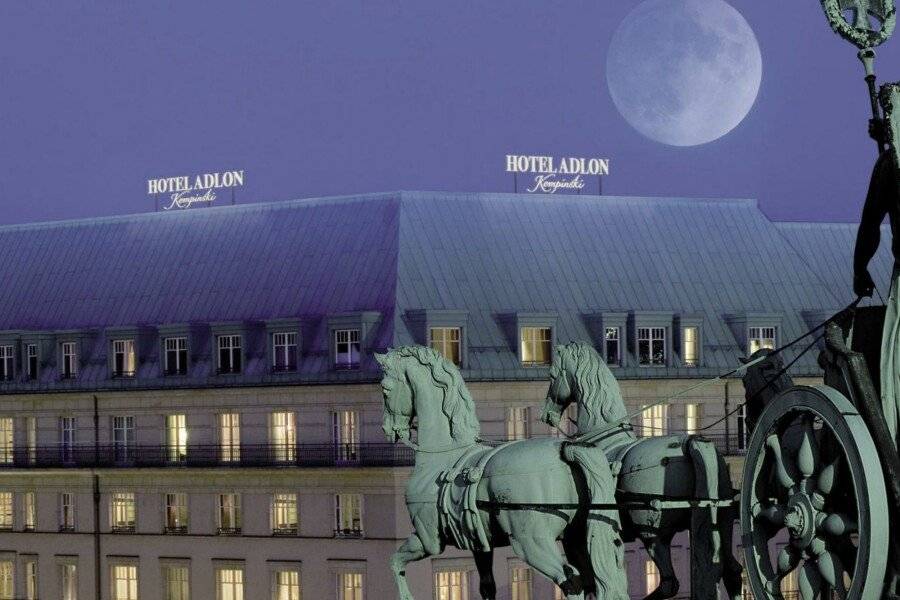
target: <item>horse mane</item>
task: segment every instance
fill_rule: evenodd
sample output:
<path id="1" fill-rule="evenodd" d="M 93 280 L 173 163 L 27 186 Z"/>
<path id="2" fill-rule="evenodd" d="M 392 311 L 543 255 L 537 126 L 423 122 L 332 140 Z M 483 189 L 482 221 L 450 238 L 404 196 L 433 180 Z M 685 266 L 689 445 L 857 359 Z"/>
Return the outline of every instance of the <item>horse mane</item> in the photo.
<path id="1" fill-rule="evenodd" d="M 573 382 L 579 403 L 579 411 L 585 411 L 590 417 L 599 414 L 601 422 L 610 423 L 624 419 L 627 414 L 618 383 L 603 359 L 590 343 L 582 342 L 572 342 L 556 349 L 558 359 L 562 362 L 568 361 L 574 368 Z"/>
<path id="2" fill-rule="evenodd" d="M 472 440 L 480 434 L 480 425 L 476 415 L 474 401 L 456 365 L 446 359 L 434 349 L 422 346 L 406 346 L 393 349 L 389 352 L 399 357 L 413 358 L 420 364 L 428 368 L 436 386 L 443 390 L 442 412 L 448 417 L 451 436 L 456 440 Z"/>

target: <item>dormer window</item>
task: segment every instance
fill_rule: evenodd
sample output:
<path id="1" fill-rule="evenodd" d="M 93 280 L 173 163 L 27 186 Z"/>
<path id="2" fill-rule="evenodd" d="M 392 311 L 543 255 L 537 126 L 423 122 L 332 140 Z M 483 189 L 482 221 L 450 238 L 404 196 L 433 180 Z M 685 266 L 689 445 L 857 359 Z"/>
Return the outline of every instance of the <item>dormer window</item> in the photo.
<path id="1" fill-rule="evenodd" d="M 2 345 L 0 348 L 0 380 L 7 381 L 11 381 L 14 376 L 14 347 L 11 345 Z"/>
<path id="2" fill-rule="evenodd" d="M 188 360 L 187 351 L 187 337 L 167 337 L 165 340 L 165 363 L 164 367 L 166 375 L 185 375 L 187 372 L 187 364 Z"/>
<path id="3" fill-rule="evenodd" d="M 35 380 L 38 378 L 39 370 L 39 363 L 38 348 L 37 344 L 26 344 L 26 362 L 25 366 L 26 370 L 26 377 L 30 380 Z"/>
<path id="4" fill-rule="evenodd" d="M 777 327 L 773 326 L 756 326 L 748 328 L 748 353 L 752 355 L 755 352 L 763 348 L 772 349 L 776 348 L 777 336 Z"/>
<path id="5" fill-rule="evenodd" d="M 112 342 L 113 353 L 112 372 L 113 377 L 132 377 L 135 375 L 136 367 L 135 344 L 133 339 L 119 339 Z"/>
<path id="6" fill-rule="evenodd" d="M 78 361 L 77 346 L 76 342 L 63 342 L 61 345 L 61 378 L 66 379 L 76 378 L 78 372 Z"/>
<path id="7" fill-rule="evenodd" d="M 605 349 L 605 358 L 607 366 L 621 366 L 621 327 L 604 327 Z"/>
<path id="8" fill-rule="evenodd" d="M 696 367 L 699 363 L 699 329 L 695 326 L 686 326 L 682 328 L 682 358 L 684 366 L 689 367 Z"/>
<path id="9" fill-rule="evenodd" d="M 276 372 L 295 371 L 297 368 L 297 332 L 277 332 L 272 334 L 272 370 Z"/>
<path id="10" fill-rule="evenodd" d="M 431 327 L 429 330 L 429 338 L 431 348 L 437 351 L 447 360 L 458 366 L 460 365 L 461 347 L 461 328 L 457 327 Z"/>
<path id="11" fill-rule="evenodd" d="M 356 368 L 359 366 L 360 352 L 360 333 L 358 329 L 339 329 L 335 331 L 335 368 Z"/>
<path id="12" fill-rule="evenodd" d="M 551 356 L 552 330 L 550 327 L 530 326 L 520 328 L 521 359 L 524 366 L 528 366 L 549 365 Z"/>
<path id="13" fill-rule="evenodd" d="M 242 340 L 241 335 L 218 335 L 218 374 L 233 374 L 241 372 L 242 354 Z"/>
<path id="14" fill-rule="evenodd" d="M 641 366 L 666 366 L 666 327 L 639 327 L 637 330 L 638 359 Z"/>

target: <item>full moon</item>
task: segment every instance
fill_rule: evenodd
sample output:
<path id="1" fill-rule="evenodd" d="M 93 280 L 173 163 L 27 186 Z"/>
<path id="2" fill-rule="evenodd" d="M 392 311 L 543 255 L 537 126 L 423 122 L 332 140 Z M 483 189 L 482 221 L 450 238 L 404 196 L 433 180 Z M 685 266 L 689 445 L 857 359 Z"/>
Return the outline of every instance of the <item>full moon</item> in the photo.
<path id="1" fill-rule="evenodd" d="M 646 0 L 627 15 L 614 34 L 608 53 L 606 77 L 611 96 L 619 112 L 632 127 L 649 139 L 675 146 L 695 146 L 718 139 L 734 129 L 746 116 L 757 98 L 762 76 L 762 58 L 754 32 L 740 13 L 722 0 Z"/>

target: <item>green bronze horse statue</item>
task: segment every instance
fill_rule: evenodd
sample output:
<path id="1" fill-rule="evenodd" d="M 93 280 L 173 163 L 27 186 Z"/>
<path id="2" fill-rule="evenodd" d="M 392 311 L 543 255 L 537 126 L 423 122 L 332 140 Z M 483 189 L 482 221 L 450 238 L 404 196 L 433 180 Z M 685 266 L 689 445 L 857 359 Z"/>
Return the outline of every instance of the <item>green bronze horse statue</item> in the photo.
<path id="1" fill-rule="evenodd" d="M 618 383 L 597 351 L 589 343 L 575 342 L 555 348 L 547 396 L 540 419 L 557 427 L 564 410 L 574 402 L 577 408 L 576 429 L 573 442 L 577 445 L 601 448 L 606 454 L 617 477 L 617 496 L 623 503 L 638 500 L 621 511 L 622 535 L 625 541 L 641 540 L 660 574 L 660 584 L 647 600 L 660 600 L 677 595 L 679 585 L 671 560 L 671 541 L 677 532 L 691 530 L 691 598 L 704 600 L 717 597 L 716 585 L 721 579 L 731 600 L 740 600 L 742 587 L 742 568 L 732 553 L 733 524 L 736 517 L 734 508 L 691 507 L 667 508 L 653 505 L 652 498 L 661 499 L 663 503 L 681 500 L 714 499 L 731 499 L 734 493 L 728 468 L 713 444 L 699 436 L 675 435 L 638 438 L 627 421 L 627 414 Z"/>

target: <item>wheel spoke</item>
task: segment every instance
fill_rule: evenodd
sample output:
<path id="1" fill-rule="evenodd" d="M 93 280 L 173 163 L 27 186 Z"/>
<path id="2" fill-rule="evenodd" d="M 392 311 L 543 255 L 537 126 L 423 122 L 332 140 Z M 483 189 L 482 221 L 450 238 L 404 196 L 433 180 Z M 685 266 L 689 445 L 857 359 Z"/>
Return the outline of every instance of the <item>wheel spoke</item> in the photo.
<path id="1" fill-rule="evenodd" d="M 846 591 L 843 578 L 844 570 L 841 562 L 837 555 L 827 550 L 817 557 L 818 569 L 824 580 L 835 592 L 838 598 L 842 599 L 846 597 Z"/>
<path id="2" fill-rule="evenodd" d="M 772 453 L 775 464 L 775 472 L 778 480 L 782 487 L 789 489 L 795 485 L 795 481 L 789 474 L 786 465 L 780 441 L 776 434 L 771 434 L 766 441 L 766 446 Z"/>
<path id="3" fill-rule="evenodd" d="M 818 490 L 824 497 L 831 494 L 838 475 L 838 466 L 840 459 L 839 457 L 822 468 L 817 484 Z"/>
<path id="4" fill-rule="evenodd" d="M 801 553 L 799 549 L 790 544 L 780 550 L 777 557 L 777 570 L 776 579 L 772 587 L 775 589 L 780 589 L 781 582 L 793 571 L 797 568 L 801 558 Z"/>
<path id="5" fill-rule="evenodd" d="M 777 503 L 774 503 L 763 508 L 762 505 L 758 505 L 755 517 L 764 519 L 770 524 L 782 527 L 784 527 L 785 507 Z"/>
<path id="6" fill-rule="evenodd" d="M 800 595 L 803 600 L 815 600 L 818 596 L 821 589 L 822 582 L 818 567 L 814 564 L 813 560 L 806 560 L 801 569 L 798 576 L 798 582 Z"/>
<path id="7" fill-rule="evenodd" d="M 811 478 L 817 468 L 818 460 L 818 450 L 813 423 L 813 416 L 809 414 L 804 414 L 802 421 L 802 426 L 801 439 L 797 457 L 797 463 L 800 473 L 804 480 Z"/>
<path id="8" fill-rule="evenodd" d="M 819 529 L 829 535 L 838 537 L 857 532 L 858 530 L 857 524 L 853 519 L 842 513 L 831 513 L 821 523 Z"/>

